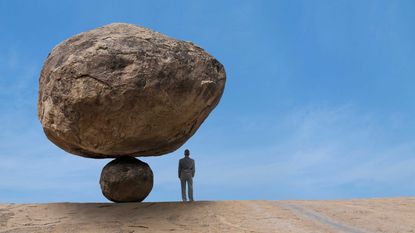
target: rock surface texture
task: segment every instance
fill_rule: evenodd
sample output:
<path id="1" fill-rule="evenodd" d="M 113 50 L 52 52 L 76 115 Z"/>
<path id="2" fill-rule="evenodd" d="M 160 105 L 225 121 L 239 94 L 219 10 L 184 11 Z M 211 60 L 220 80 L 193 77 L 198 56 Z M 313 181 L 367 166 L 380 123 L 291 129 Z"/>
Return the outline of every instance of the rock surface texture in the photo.
<path id="1" fill-rule="evenodd" d="M 288 200 L 280 201 L 268 201 L 264 200 L 244 201 L 233 200 L 223 201 L 198 201 L 184 204 L 180 202 L 158 202 L 126 203 L 121 205 L 112 203 L 44 203 L 16 204 L 0 203 L 0 233 L 50 233 L 63 232 L 106 233 L 123 232 L 158 233 L 162 232 L 181 233 L 223 233 L 260 232 L 285 233 L 289 232 L 300 233 L 367 233 L 372 232 L 381 233 L 413 233 L 415 228 L 415 197 L 401 198 L 334 200 L 292 201 Z"/>
<path id="2" fill-rule="evenodd" d="M 114 158 L 127 155 L 134 156 L 152 156 L 161 155 L 174 151 L 186 142 L 195 132 L 218 103 L 223 93 L 226 77 L 223 65 L 199 47 L 189 42 L 176 40 L 156 32 L 134 25 L 117 23 L 105 26 L 73 36 L 56 46 L 45 61 L 41 74 L 39 84 L 38 114 L 45 133 L 52 142 L 66 151 L 81 156 L 95 158 Z"/>
<path id="3" fill-rule="evenodd" d="M 110 162 L 103 168 L 100 179 L 100 184 L 103 195 L 108 199 L 115 202 L 137 202 L 144 200 L 151 191 L 153 186 L 153 174 L 151 169 L 148 164 L 130 156 L 123 156 L 125 157 L 120 157 Z"/>

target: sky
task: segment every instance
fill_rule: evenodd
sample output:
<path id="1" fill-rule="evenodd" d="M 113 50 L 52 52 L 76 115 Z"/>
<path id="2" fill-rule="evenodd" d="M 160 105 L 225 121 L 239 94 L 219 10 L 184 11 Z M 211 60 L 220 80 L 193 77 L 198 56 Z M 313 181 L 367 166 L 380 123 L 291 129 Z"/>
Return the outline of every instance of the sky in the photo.
<path id="1" fill-rule="evenodd" d="M 191 155 L 196 161 L 196 175 L 194 181 L 195 200 L 239 200 L 340 199 L 415 196 L 415 37 L 415 0 L 390 1 L 386 0 L 246 1 L 229 0 L 147 1 L 97 0 L 45 1 L 0 0 L 0 203 L 89 202 L 108 202 L 101 193 L 99 182 L 100 171 L 111 159 L 88 159 L 69 154 L 56 146 L 47 139 L 37 116 L 37 100 L 39 75 L 44 61 L 53 47 L 71 36 L 114 22 L 125 22 L 149 28 L 177 39 L 193 42 L 214 56 L 224 65 L 227 75 L 225 91 L 219 104 L 195 134 L 177 151 L 163 156 L 139 158 L 151 165 L 154 175 L 154 188 L 145 201 L 181 201 L 177 164 L 186 148 L 190 149 Z"/>

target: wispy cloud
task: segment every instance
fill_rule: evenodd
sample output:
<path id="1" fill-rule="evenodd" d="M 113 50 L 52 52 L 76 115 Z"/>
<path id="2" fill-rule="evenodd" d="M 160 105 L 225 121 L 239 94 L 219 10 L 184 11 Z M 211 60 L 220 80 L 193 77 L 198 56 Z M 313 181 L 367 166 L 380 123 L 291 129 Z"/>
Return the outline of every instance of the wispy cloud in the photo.
<path id="1" fill-rule="evenodd" d="M 354 184 L 364 183 L 369 186 L 373 185 L 378 189 L 387 189 L 392 185 L 398 189 L 400 186 L 415 185 L 409 178 L 415 176 L 415 160 L 412 156 L 415 150 L 415 141 L 398 141 L 387 143 L 384 132 L 397 125 L 393 116 L 380 119 L 371 114 L 357 111 L 353 106 L 330 107 L 324 106 L 308 106 L 293 110 L 275 118 L 270 124 L 270 132 L 263 132 L 269 136 L 283 132 L 287 134 L 259 150 L 253 150 L 243 144 L 238 148 L 224 148 L 223 153 L 210 160 L 207 154 L 200 154 L 201 166 L 201 173 L 199 173 L 199 182 L 206 186 L 243 187 L 248 188 L 252 186 L 266 188 L 270 191 L 289 186 L 314 192 L 310 198 L 319 196 L 329 198 L 348 197 L 349 193 L 342 193 L 342 189 Z M 370 190 L 356 191 L 356 195 L 371 196 Z"/>

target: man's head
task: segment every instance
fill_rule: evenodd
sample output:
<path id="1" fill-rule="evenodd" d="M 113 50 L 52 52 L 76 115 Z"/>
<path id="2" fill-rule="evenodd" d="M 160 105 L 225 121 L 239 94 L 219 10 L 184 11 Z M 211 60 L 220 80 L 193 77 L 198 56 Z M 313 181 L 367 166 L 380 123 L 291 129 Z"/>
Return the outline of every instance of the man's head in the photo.
<path id="1" fill-rule="evenodd" d="M 190 153 L 190 152 L 187 148 L 184 152 L 185 157 L 189 157 Z"/>

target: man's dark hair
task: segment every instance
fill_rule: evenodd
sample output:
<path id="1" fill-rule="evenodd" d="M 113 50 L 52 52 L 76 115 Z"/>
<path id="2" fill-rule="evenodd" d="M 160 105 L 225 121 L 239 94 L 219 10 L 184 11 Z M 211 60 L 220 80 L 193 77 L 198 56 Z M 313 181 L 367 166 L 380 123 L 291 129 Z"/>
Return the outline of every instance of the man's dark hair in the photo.
<path id="1" fill-rule="evenodd" d="M 190 155 L 190 152 L 187 148 L 184 152 L 185 155 Z"/>

